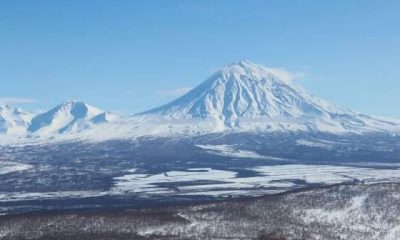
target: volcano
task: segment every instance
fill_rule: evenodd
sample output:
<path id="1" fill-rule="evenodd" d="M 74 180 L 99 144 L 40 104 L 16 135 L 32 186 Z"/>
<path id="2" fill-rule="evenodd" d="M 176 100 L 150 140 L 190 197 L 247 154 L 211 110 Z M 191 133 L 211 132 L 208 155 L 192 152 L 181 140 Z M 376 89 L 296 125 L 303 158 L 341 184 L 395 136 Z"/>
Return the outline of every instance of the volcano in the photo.
<path id="1" fill-rule="evenodd" d="M 221 123 L 227 128 L 253 128 L 275 130 L 297 130 L 331 132 L 358 132 L 381 131 L 392 131 L 399 128 L 399 123 L 355 112 L 328 102 L 313 95 L 295 84 L 277 69 L 269 68 L 244 60 L 223 67 L 201 84 L 183 96 L 163 106 L 138 114 L 139 115 L 157 115 L 169 119 L 183 120 L 196 119 L 212 119 Z"/>

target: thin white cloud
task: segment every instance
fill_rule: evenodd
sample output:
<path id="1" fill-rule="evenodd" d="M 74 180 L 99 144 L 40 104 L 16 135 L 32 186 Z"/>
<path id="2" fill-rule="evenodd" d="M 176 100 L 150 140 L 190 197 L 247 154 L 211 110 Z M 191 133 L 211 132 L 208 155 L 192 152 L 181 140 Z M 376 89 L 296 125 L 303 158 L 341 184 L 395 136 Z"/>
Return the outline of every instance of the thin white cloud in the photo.
<path id="1" fill-rule="evenodd" d="M 269 72 L 276 76 L 280 79 L 281 79 L 285 81 L 292 81 L 294 79 L 294 75 L 290 72 L 287 70 L 283 68 L 266 68 Z"/>
<path id="2" fill-rule="evenodd" d="M 0 103 L 13 104 L 28 104 L 38 102 L 38 100 L 29 98 L 25 98 L 11 97 L 0 97 Z"/>
<path id="3" fill-rule="evenodd" d="M 188 92 L 193 88 L 190 87 L 184 87 L 180 88 L 172 89 L 161 90 L 155 93 L 160 96 L 171 97 L 178 97 L 183 95 Z"/>
<path id="4" fill-rule="evenodd" d="M 302 79 L 308 76 L 307 71 L 308 67 L 302 67 L 304 70 L 293 72 L 295 71 L 290 71 L 285 68 L 281 67 L 266 67 L 263 65 L 255 64 L 250 61 L 246 60 L 244 61 L 248 63 L 249 63 L 256 67 L 262 68 L 266 70 L 280 79 L 287 82 L 290 82 L 294 80 Z M 212 68 L 208 71 L 212 74 L 217 72 L 230 65 L 228 65 L 224 67 L 214 68 Z"/>
<path id="5" fill-rule="evenodd" d="M 284 68 L 265 68 L 268 70 L 279 78 L 285 81 L 291 81 L 303 78 L 307 76 L 307 73 L 303 72 L 293 72 L 289 71 Z"/>

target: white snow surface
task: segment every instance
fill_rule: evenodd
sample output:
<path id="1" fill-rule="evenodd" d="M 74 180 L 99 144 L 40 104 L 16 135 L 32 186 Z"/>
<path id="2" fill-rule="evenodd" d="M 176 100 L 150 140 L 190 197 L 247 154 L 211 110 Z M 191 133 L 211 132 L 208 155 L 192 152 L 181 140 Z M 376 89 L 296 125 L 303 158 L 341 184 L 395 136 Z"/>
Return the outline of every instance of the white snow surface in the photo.
<path id="1" fill-rule="evenodd" d="M 190 169 L 179 171 L 170 171 L 157 174 L 149 174 L 139 173 L 137 169 L 128 170 L 126 174 L 118 177 L 114 177 L 114 185 L 109 191 L 71 191 L 49 192 L 0 192 L 0 202 L 46 199 L 75 198 L 80 198 L 110 195 L 110 196 L 132 194 L 144 197 L 153 195 L 161 195 L 165 196 L 176 195 L 192 195 L 215 196 L 221 197 L 230 196 L 257 196 L 265 194 L 274 194 L 302 187 L 304 186 L 301 182 L 308 184 L 320 184 L 325 185 L 351 182 L 355 180 L 362 181 L 366 184 L 370 184 L 382 182 L 400 181 L 400 169 L 377 169 L 358 167 L 339 166 L 327 165 L 315 165 L 294 164 L 290 165 L 283 165 L 263 166 L 246 168 L 258 174 L 253 176 L 240 177 L 235 171 L 229 170 L 221 170 L 209 168 L 202 168 Z M 31 166 L 14 165 L 7 171 L 21 171 L 29 169 Z"/>
<path id="2" fill-rule="evenodd" d="M 0 202 L 9 202 L 29 200 L 41 200 L 60 199 L 79 198 L 98 197 L 102 196 L 107 195 L 107 192 L 95 191 L 57 191 L 53 192 L 16 192 L 18 193 L 12 192 L 0 192 Z"/>
<path id="3" fill-rule="evenodd" d="M 30 169 L 33 167 L 32 165 L 20 163 L 8 161 L 0 161 L 0 175 L 15 172 L 25 171 Z"/>
<path id="4" fill-rule="evenodd" d="M 228 145 L 195 145 L 198 147 L 206 151 L 211 154 L 228 157 L 237 158 L 242 158 L 259 159 L 280 160 L 284 160 L 284 159 L 271 156 L 267 156 L 259 154 L 253 151 L 245 150 L 238 149 L 236 146 Z"/>
<path id="5" fill-rule="evenodd" d="M 237 172 L 226 170 L 219 170 L 207 168 L 201 169 L 189 169 L 186 171 L 172 171 L 159 174 L 138 174 L 135 168 L 126 175 L 115 178 L 115 186 L 112 192 L 117 193 L 142 193 L 147 195 L 158 194 L 199 195 L 214 195 L 218 196 L 233 195 L 256 195 L 277 193 L 296 188 L 296 181 L 303 181 L 309 184 L 336 184 L 346 182 L 351 182 L 356 180 L 371 184 L 372 183 L 396 181 L 400 180 L 400 169 L 376 169 L 357 167 L 338 166 L 328 165 L 312 165 L 295 164 L 291 165 L 284 165 L 264 166 L 249 168 L 247 169 L 257 172 L 258 176 L 242 177 L 237 177 Z M 157 185 L 163 183 L 173 183 L 178 184 L 173 188 Z M 179 183 L 184 183 L 186 182 L 193 182 L 192 184 L 179 186 Z M 210 183 L 205 183 L 201 181 L 214 181 Z"/>
<path id="6" fill-rule="evenodd" d="M 304 139 L 300 139 L 296 141 L 296 144 L 299 145 L 311 147 L 326 149 L 332 149 L 334 143 L 324 140 L 315 140 L 315 141 Z"/>

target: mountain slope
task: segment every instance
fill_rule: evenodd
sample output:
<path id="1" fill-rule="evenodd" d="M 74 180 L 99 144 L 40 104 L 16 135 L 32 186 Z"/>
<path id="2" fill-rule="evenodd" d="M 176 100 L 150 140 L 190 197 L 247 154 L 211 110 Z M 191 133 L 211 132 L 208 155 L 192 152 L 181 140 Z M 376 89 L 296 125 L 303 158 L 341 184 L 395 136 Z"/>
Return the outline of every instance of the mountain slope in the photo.
<path id="1" fill-rule="evenodd" d="M 274 130 L 305 130 L 334 132 L 363 131 L 391 131 L 399 128 L 399 124 L 354 112 L 329 103 L 312 95 L 285 79 L 274 69 L 267 68 L 247 61 L 241 61 L 222 68 L 200 85 L 181 97 L 168 104 L 140 114 L 138 115 L 158 115 L 168 119 L 214 119 L 223 123 L 226 127 L 251 128 L 265 128 Z"/>
<path id="2" fill-rule="evenodd" d="M 109 123 L 113 121 L 114 121 L 120 117 L 112 113 L 108 112 L 104 112 L 97 115 L 90 120 L 92 122 L 90 123 L 96 124 Z"/>
<path id="3" fill-rule="evenodd" d="M 54 108 L 47 112 L 40 114 L 32 119 L 31 123 L 28 129 L 29 132 L 39 134 L 51 134 L 60 133 L 75 132 L 83 130 L 89 128 L 91 123 L 92 119 L 97 117 L 103 113 L 103 111 L 87 104 L 83 102 L 66 101 L 62 104 Z"/>
<path id="4" fill-rule="evenodd" d="M 17 135 L 25 133 L 28 126 L 32 118 L 31 114 L 19 108 L 14 107 L 6 104 L 0 104 L 0 134 L 17 134 Z"/>

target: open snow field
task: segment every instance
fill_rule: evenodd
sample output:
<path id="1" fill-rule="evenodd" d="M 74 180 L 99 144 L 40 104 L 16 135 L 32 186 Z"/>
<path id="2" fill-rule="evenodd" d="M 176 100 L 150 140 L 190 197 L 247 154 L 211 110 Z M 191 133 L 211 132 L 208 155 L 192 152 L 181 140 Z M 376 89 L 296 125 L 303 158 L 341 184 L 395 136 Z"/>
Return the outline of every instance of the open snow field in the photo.
<path id="1" fill-rule="evenodd" d="M 189 169 L 186 171 L 170 171 L 157 174 L 144 174 L 136 173 L 136 169 L 129 170 L 126 175 L 120 176 L 114 178 L 114 185 L 109 191 L 68 191 L 46 192 L 14 192 L 0 193 L 0 202 L 35 200 L 61 199 L 72 198 L 80 198 L 122 195 L 135 195 L 144 197 L 154 195 L 162 195 L 166 196 L 171 195 L 199 195 L 219 197 L 234 196 L 256 196 L 264 194 L 273 194 L 295 189 L 311 185 L 328 185 L 353 182 L 375 183 L 386 182 L 394 182 L 400 180 L 400 169 L 379 169 L 355 167 L 320 165 L 306 165 L 297 164 L 291 165 L 260 166 L 246 169 L 255 172 L 254 176 L 244 177 L 237 177 L 238 173 L 234 171 L 211 169 L 213 168 L 193 169 Z M 24 169 L 21 165 L 18 169 Z"/>
<path id="2" fill-rule="evenodd" d="M 236 177 L 237 173 L 233 171 L 210 169 L 188 169 L 188 171 L 173 171 L 160 174 L 151 175 L 131 173 L 120 177 L 115 178 L 116 182 L 113 191 L 117 192 L 149 194 L 166 194 L 189 195 L 193 194 L 222 196 L 231 195 L 256 195 L 277 193 L 313 184 L 326 185 L 361 181 L 367 183 L 373 183 L 395 181 L 400 180 L 400 169 L 376 169 L 356 167 L 335 166 L 323 165 L 306 165 L 297 164 L 291 165 L 262 166 L 246 169 L 256 172 L 255 176 L 247 177 Z"/>
<path id="3" fill-rule="evenodd" d="M 3 174 L 8 174 L 8 173 L 24 171 L 29 169 L 33 167 L 31 165 L 14 162 L 6 161 L 0 161 L 0 175 Z"/>

